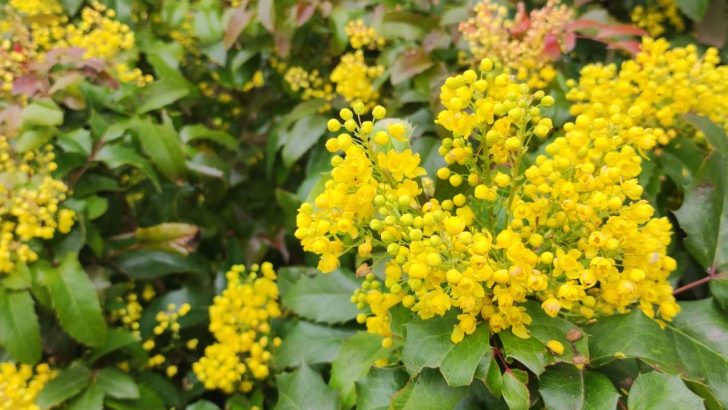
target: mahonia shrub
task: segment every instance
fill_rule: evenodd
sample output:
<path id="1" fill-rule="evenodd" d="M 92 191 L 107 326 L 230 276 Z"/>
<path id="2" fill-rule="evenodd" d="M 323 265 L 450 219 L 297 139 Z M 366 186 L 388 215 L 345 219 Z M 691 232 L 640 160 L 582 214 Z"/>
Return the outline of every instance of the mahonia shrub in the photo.
<path id="1" fill-rule="evenodd" d="M 0 404 L 6 409 L 33 410 L 38 410 L 41 408 L 35 403 L 38 395 L 48 381 L 53 379 L 56 376 L 57 372 L 51 369 L 47 363 L 43 363 L 33 366 L 26 364 L 17 364 L 10 362 L 0 362 Z"/>
<path id="2" fill-rule="evenodd" d="M 527 338 L 531 319 L 522 304 L 529 298 L 540 300 L 544 311 L 551 316 L 563 314 L 584 320 L 638 308 L 648 316 L 670 321 L 679 311 L 667 279 L 677 262 L 665 254 L 671 238 L 671 225 L 667 218 L 653 218 L 654 208 L 641 198 L 643 189 L 637 180 L 642 157 L 626 135 L 628 130 L 654 142 L 651 130 L 631 128 L 631 116 L 616 109 L 609 116 L 593 117 L 585 114 L 564 125 L 563 130 L 528 167 L 522 163 L 531 139 L 544 138 L 552 131 L 552 120 L 541 115 L 541 108 L 553 104 L 552 98 L 493 70 L 493 61 L 484 59 L 478 72 L 471 70 L 447 79 L 439 95 L 444 108 L 435 121 L 453 134 L 442 142 L 440 153 L 448 165 L 436 173 L 451 186 L 445 197 L 431 197 L 419 179 L 426 173 L 408 146 L 405 123 L 393 121 L 385 128 L 379 125 L 386 109 L 375 106 L 371 120 L 361 120 L 367 108 L 360 104 L 353 111 L 345 109 L 327 124 L 330 131 L 343 133 L 325 143 L 329 151 L 343 153 L 332 158 L 333 169 L 323 191 L 299 209 L 297 235 L 305 250 L 322 255 L 318 266 L 324 273 L 336 268 L 341 254 L 356 248 L 359 257 L 385 266 L 382 281 L 371 275 L 352 299 L 369 311 L 358 318 L 370 332 L 385 336 L 384 346 L 392 345 L 389 311 L 399 304 L 426 319 L 457 309 L 459 322 L 452 331 L 452 342 L 459 342 L 481 322 L 495 332 L 510 328 L 518 337 Z"/>
<path id="3" fill-rule="evenodd" d="M 702 141 L 701 132 L 682 119 L 681 114 L 694 113 L 707 117 L 728 131 L 728 100 L 724 97 L 728 91 L 728 67 L 720 64 L 720 57 L 716 48 L 708 48 L 701 57 L 695 45 L 672 48 L 668 40 L 644 38 L 640 53 L 620 65 L 595 63 L 582 68 L 579 79 L 568 81 L 570 88 L 566 96 L 572 103 L 570 112 L 574 115 L 585 114 L 592 117 L 602 117 L 627 112 L 630 118 L 626 137 L 630 144 L 643 150 L 650 150 L 654 144 L 653 138 L 645 139 L 643 129 L 649 129 L 659 143 L 664 145 L 679 135 L 695 135 Z"/>
<path id="4" fill-rule="evenodd" d="M 644 5 L 638 5 L 633 8 L 630 15 L 631 20 L 640 27 L 645 29 L 653 37 L 658 37 L 662 35 L 671 28 L 678 32 L 685 31 L 685 22 L 679 11 L 675 0 L 647 0 Z"/>

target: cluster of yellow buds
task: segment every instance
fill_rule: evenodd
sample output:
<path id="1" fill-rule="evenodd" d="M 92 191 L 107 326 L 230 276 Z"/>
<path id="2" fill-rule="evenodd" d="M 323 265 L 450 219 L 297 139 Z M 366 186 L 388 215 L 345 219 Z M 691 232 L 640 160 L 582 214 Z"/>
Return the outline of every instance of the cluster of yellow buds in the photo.
<path id="1" fill-rule="evenodd" d="M 63 9 L 61 3 L 57 0 L 10 0 L 9 3 L 10 7 L 11 7 L 19 12 L 31 17 L 43 15 L 57 15 L 62 13 Z"/>
<path id="2" fill-rule="evenodd" d="M 10 8 L 6 8 L 0 11 L 4 11 L 4 19 L 0 20 L 0 31 L 9 34 L 9 38 L 3 37 L 0 41 L 0 93 L 7 94 L 12 90 L 14 80 L 26 73 L 28 67 L 36 58 L 36 52 L 29 29 L 23 22 L 22 17 Z"/>
<path id="3" fill-rule="evenodd" d="M 357 50 L 352 53 L 347 53 L 342 56 L 340 62 L 334 69 L 330 76 L 330 80 L 336 85 L 336 93 L 340 95 L 350 104 L 355 104 L 360 102 L 370 106 L 374 104 L 379 97 L 379 91 L 374 87 L 373 80 L 380 76 L 384 73 L 384 67 L 380 65 L 368 66 L 365 60 L 364 54 L 362 50 Z"/>
<path id="4" fill-rule="evenodd" d="M 251 79 L 243 85 L 242 90 L 243 92 L 247 92 L 255 88 L 259 88 L 265 85 L 265 80 L 263 72 L 261 70 L 257 70 L 253 75 Z"/>
<path id="5" fill-rule="evenodd" d="M 508 18 L 508 7 L 491 0 L 482 0 L 473 8 L 476 15 L 460 23 L 459 28 L 468 44 L 471 52 L 477 62 L 486 57 L 493 59 L 515 74 L 518 79 L 535 88 L 545 88 L 557 74 L 551 62 L 560 54 L 569 50 L 568 25 L 574 18 L 574 11 L 570 7 L 560 4 L 560 0 L 548 0 L 543 8 L 532 10 L 530 14 L 526 13 L 521 3 L 516 19 Z"/>
<path id="6" fill-rule="evenodd" d="M 653 37 L 658 37 L 665 33 L 668 25 L 672 26 L 677 32 L 681 32 L 685 30 L 685 23 L 680 13 L 675 0 L 647 0 L 645 5 L 639 5 L 635 6 L 631 13 L 631 21 L 644 29 Z"/>
<path id="7" fill-rule="evenodd" d="M 252 390 L 256 380 L 262 380 L 268 377 L 272 349 L 279 346 L 281 342 L 279 338 L 270 338 L 271 329 L 270 320 L 280 316 L 281 312 L 278 302 L 279 294 L 276 282 L 276 274 L 271 263 L 265 262 L 259 266 L 254 264 L 248 273 L 243 265 L 235 265 L 226 274 L 227 286 L 221 295 L 216 296 L 209 309 L 210 319 L 209 329 L 217 342 L 205 348 L 204 355 L 199 361 L 193 364 L 193 371 L 208 391 L 218 389 L 228 394 L 238 391 L 246 393 Z"/>
<path id="8" fill-rule="evenodd" d="M 17 364 L 10 362 L 2 362 L 0 365 L 0 407 L 4 409 L 21 410 L 40 410 L 39 406 L 35 404 L 36 398 L 47 382 L 56 376 L 56 372 L 50 369 L 49 365 L 44 363 L 37 365 L 34 370 L 32 366 L 25 364 Z"/>
<path id="9" fill-rule="evenodd" d="M 179 319 L 187 315 L 191 309 L 191 305 L 187 303 L 183 303 L 179 308 L 174 304 L 169 304 L 164 311 L 159 311 L 155 317 L 156 325 L 153 329 L 153 337 L 144 341 L 142 345 L 143 349 L 149 352 L 150 356 L 147 364 L 150 368 L 165 367 L 165 374 L 170 378 L 175 376 L 178 372 L 178 368 L 176 364 L 168 362 L 164 354 L 167 353 L 176 346 L 176 342 L 181 341 Z M 166 333 L 169 333 L 170 340 L 165 344 L 158 344 L 157 340 Z M 188 349 L 190 344 L 187 344 Z M 168 356 L 173 357 L 173 355 Z"/>
<path id="10" fill-rule="evenodd" d="M 453 343 L 474 332 L 479 321 L 487 324 L 493 333 L 510 328 L 518 337 L 529 337 L 527 325 L 532 321 L 522 304 L 529 298 L 542 301 L 544 311 L 553 317 L 561 313 L 585 320 L 637 307 L 649 316 L 669 320 L 679 311 L 667 278 L 677 263 L 665 253 L 671 237 L 671 226 L 666 218 L 653 219 L 654 208 L 640 198 L 643 190 L 637 180 L 642 159 L 624 136 L 626 114 L 597 118 L 582 115 L 564 126 L 564 136 L 554 139 L 528 168 L 522 164 L 532 138 L 544 138 L 552 131 L 552 120 L 541 115 L 541 107 L 553 105 L 553 98 L 514 80 L 509 74 L 493 72 L 493 62 L 487 58 L 480 63 L 480 73 L 471 70 L 447 79 L 439 95 L 445 108 L 435 120 L 453 135 L 443 140 L 440 152 L 448 166 L 437 170 L 438 177 L 453 186 L 447 197 L 438 199 L 422 194 L 420 158 L 409 149 L 406 124 L 390 120 L 381 121 L 386 111 L 378 106 L 372 112 L 373 120 L 361 121 L 367 109 L 362 104 L 340 113 L 343 124 L 334 118 L 328 124 L 329 131 L 347 130 L 325 144 L 330 151 L 344 151 L 332 159 L 333 169 L 322 193 L 299 209 L 296 234 L 305 250 L 321 255 L 319 270 L 332 271 L 343 253 L 355 248 L 362 261 L 371 258 L 373 266 L 384 265 L 384 275 L 380 278 L 370 275 L 351 300 L 370 311 L 357 319 L 371 332 L 384 336 L 383 345 L 392 345 L 389 310 L 400 304 L 426 319 L 457 309 L 459 322 L 452 331 Z M 651 130 L 627 128 L 633 133 L 649 134 Z"/>
<path id="11" fill-rule="evenodd" d="M 315 69 L 309 72 L 299 66 L 292 66 L 285 69 L 284 79 L 293 92 L 301 92 L 301 99 L 305 101 L 313 99 L 322 99 L 328 102 L 332 101 L 335 97 L 334 89 L 331 83 L 325 81 L 321 76 L 318 70 Z M 282 63 L 277 63 L 279 67 L 287 67 Z M 329 105 L 325 107 L 328 109 Z"/>
<path id="12" fill-rule="evenodd" d="M 142 315 L 143 309 L 142 305 L 139 302 L 137 294 L 131 291 L 122 301 L 125 305 L 124 307 L 111 311 L 111 320 L 115 322 L 120 322 L 125 329 L 129 330 L 139 338 L 140 332 L 140 320 Z"/>
<path id="13" fill-rule="evenodd" d="M 349 40 L 350 45 L 355 49 L 367 48 L 371 50 L 382 49 L 386 43 L 386 39 L 378 34 L 376 30 L 373 27 L 366 25 L 362 19 L 350 20 L 345 27 L 345 32 Z"/>
<path id="14" fill-rule="evenodd" d="M 718 49 L 709 48 L 701 57 L 695 45 L 670 48 L 670 43 L 664 39 L 643 38 L 641 51 L 635 58 L 624 62 L 619 69 L 616 65 L 589 64 L 581 70 L 579 81 L 570 80 L 566 83 L 571 87 L 566 98 L 574 103 L 571 108 L 572 115 L 586 114 L 594 118 L 608 116 L 614 112 L 629 113 L 632 125 L 651 129 L 659 144 L 665 144 L 678 135 L 702 135 L 681 119 L 681 114 L 694 113 L 708 117 L 728 131 L 728 101 L 725 97 L 728 93 L 728 66 L 721 65 Z M 644 140 L 644 134 L 628 127 L 628 136 L 632 145 L 644 149 L 652 148 Z"/>
<path id="15" fill-rule="evenodd" d="M 51 239 L 56 231 L 63 233 L 69 233 L 74 222 L 75 213 L 69 209 L 61 209 L 60 204 L 66 199 L 67 187 L 62 181 L 53 178 L 51 173 L 56 170 L 55 156 L 50 145 L 41 150 L 32 150 L 21 153 L 14 151 L 6 137 L 0 135 L 0 172 L 4 177 L 0 187 L 0 273 L 12 273 L 18 263 L 33 263 L 38 257 L 37 253 L 29 246 L 29 242 L 35 239 Z"/>

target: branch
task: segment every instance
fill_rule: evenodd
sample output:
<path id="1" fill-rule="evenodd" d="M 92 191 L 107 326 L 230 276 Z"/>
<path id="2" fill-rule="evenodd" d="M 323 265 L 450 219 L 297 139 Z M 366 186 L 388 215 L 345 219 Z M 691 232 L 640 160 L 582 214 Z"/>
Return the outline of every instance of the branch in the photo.
<path id="1" fill-rule="evenodd" d="M 714 279 L 715 279 L 728 272 L 717 273 L 717 266 L 713 266 L 708 270 L 708 274 L 707 276 L 678 288 L 673 291 L 673 295 L 677 295 L 686 291 L 694 288 L 709 282 Z"/>

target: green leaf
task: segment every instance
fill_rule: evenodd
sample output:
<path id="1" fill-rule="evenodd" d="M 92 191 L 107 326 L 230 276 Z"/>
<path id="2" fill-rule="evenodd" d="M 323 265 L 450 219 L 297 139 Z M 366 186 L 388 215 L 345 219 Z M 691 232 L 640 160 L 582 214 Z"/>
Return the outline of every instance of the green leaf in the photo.
<path id="1" fill-rule="evenodd" d="M 158 190 L 160 189 L 160 184 L 158 176 L 147 160 L 139 155 L 135 150 L 125 147 L 119 144 L 113 145 L 104 145 L 102 149 L 95 155 L 94 159 L 107 165 L 109 168 L 114 169 L 122 166 L 129 165 L 137 168 L 144 173 Z"/>
<path id="2" fill-rule="evenodd" d="M 359 285 L 352 273 L 346 273 L 340 269 L 328 274 L 319 273 L 312 277 L 308 276 L 301 277 L 282 297 L 282 303 L 301 317 L 318 322 L 331 324 L 344 322 L 354 319 L 358 313 L 356 306 L 350 301 L 352 293 Z"/>
<path id="3" fill-rule="evenodd" d="M 45 279 L 54 308 L 62 326 L 73 338 L 84 344 L 95 347 L 101 346 L 107 339 L 107 327 L 101 309 L 95 287 L 80 264 L 76 254 L 67 254 L 57 269 L 47 269 Z"/>
<path id="4" fill-rule="evenodd" d="M 275 408 L 277 410 L 301 409 L 334 410 L 339 410 L 339 401 L 336 392 L 328 388 L 319 374 L 310 369 L 307 365 L 304 364 L 294 372 L 277 374 L 276 379 L 279 396 Z"/>
<path id="5" fill-rule="evenodd" d="M 312 146 L 313 146 L 326 131 L 327 118 L 319 115 L 310 115 L 299 119 L 288 132 L 288 140 L 283 147 L 282 154 L 282 158 L 285 165 L 289 167 L 297 161 Z"/>
<path id="6" fill-rule="evenodd" d="M 502 396 L 502 389 L 503 377 L 499 366 L 493 354 L 485 354 L 481 360 L 478 366 L 475 377 L 483 382 L 490 392 L 497 397 Z"/>
<path id="7" fill-rule="evenodd" d="M 506 330 L 499 333 L 498 335 L 503 345 L 506 356 L 513 359 L 517 360 L 537 375 L 539 375 L 544 372 L 546 366 L 554 363 L 554 359 L 546 347 L 538 340 L 533 337 L 526 339 L 515 336 L 510 330 Z"/>
<path id="8" fill-rule="evenodd" d="M 722 310 L 728 312 L 728 274 L 722 274 L 717 278 L 713 279 L 709 284 L 711 294 Z"/>
<path id="9" fill-rule="evenodd" d="M 277 368 L 295 367 L 305 363 L 309 365 L 324 363 L 331 363 L 337 356 L 345 339 L 354 334 L 352 330 L 339 329 L 298 320 L 293 326 L 283 340 L 281 345 L 274 357 Z"/>
<path id="10" fill-rule="evenodd" d="M 137 127 L 138 137 L 145 152 L 150 158 L 155 165 L 164 175 L 173 180 L 183 175 L 186 169 L 184 153 L 182 149 L 182 143 L 176 131 L 167 117 L 164 124 L 160 125 L 153 123 L 151 119 L 141 120 L 136 123 Z"/>
<path id="11" fill-rule="evenodd" d="M 148 279 L 155 278 L 173 273 L 195 273 L 206 274 L 207 270 L 201 260 L 193 254 L 186 256 L 170 252 L 150 250 L 137 250 L 122 253 L 115 261 L 119 269 L 131 278 L 142 279 Z"/>
<path id="12" fill-rule="evenodd" d="M 686 233 L 685 243 L 692 256 L 706 269 L 713 269 L 717 272 L 728 269 L 728 173 L 724 172 L 728 164 L 728 159 L 714 151 L 708 158 L 699 171 L 694 182 L 687 190 L 682 206 L 675 213 L 678 219 L 680 226 Z"/>
<path id="13" fill-rule="evenodd" d="M 14 147 L 17 152 L 23 152 L 36 149 L 49 142 L 55 135 L 54 129 L 50 128 L 39 128 L 35 129 L 31 128 L 23 131 L 19 138 L 14 141 Z"/>
<path id="14" fill-rule="evenodd" d="M 151 388 L 144 386 L 140 386 L 140 398 L 135 400 L 124 400 L 109 398 L 106 400 L 106 404 L 110 409 L 117 410 L 137 410 L 141 409 L 148 410 L 163 410 L 167 408 L 155 392 Z"/>
<path id="15" fill-rule="evenodd" d="M 624 315 L 615 315 L 601 318 L 595 323 L 585 328 L 586 332 L 590 335 L 589 344 L 592 366 L 599 366 L 617 358 L 637 358 L 663 371 L 671 373 L 677 373 L 680 366 L 675 348 L 669 341 L 668 336 L 659 326 L 656 322 L 648 318 L 639 311 L 634 311 Z"/>
<path id="16" fill-rule="evenodd" d="M 83 393 L 71 401 L 68 407 L 68 410 L 103 410 L 103 401 L 105 392 L 95 381 L 87 387 Z"/>
<path id="17" fill-rule="evenodd" d="M 140 400 L 150 399 L 149 395 L 145 396 L 145 389 L 151 389 L 154 393 L 154 399 L 158 400 L 166 406 L 165 408 L 177 408 L 181 407 L 184 399 L 183 395 L 170 379 L 160 374 L 149 371 L 145 371 L 139 376 Z"/>
<path id="18" fill-rule="evenodd" d="M 85 0 L 61 0 L 61 3 L 64 9 L 69 16 L 71 16 L 75 15 L 83 4 Z"/>
<path id="19" fill-rule="evenodd" d="M 587 370 L 580 370 L 569 364 L 559 364 L 548 369 L 540 378 L 539 391 L 547 409 L 570 410 L 615 410 L 619 399 L 619 394 L 610 380 L 603 374 Z"/>
<path id="20" fill-rule="evenodd" d="M 218 410 L 221 408 L 220 407 L 213 403 L 207 400 L 199 400 L 187 406 L 186 405 L 186 410 Z"/>
<path id="21" fill-rule="evenodd" d="M 22 110 L 21 117 L 23 125 L 27 126 L 31 125 L 51 127 L 63 124 L 63 112 L 52 100 L 46 99 L 41 100 L 35 100 Z"/>
<path id="22" fill-rule="evenodd" d="M 47 383 L 37 397 L 36 402 L 42 409 L 50 408 L 65 401 L 79 393 L 90 384 L 92 375 L 91 371 L 83 365 L 75 364 L 60 372 L 57 377 Z"/>
<path id="23" fill-rule="evenodd" d="M 138 340 L 132 333 L 120 328 L 111 328 L 105 343 L 92 351 L 91 355 L 88 360 L 91 364 L 92 363 L 110 353 L 127 346 L 138 342 Z"/>
<path id="24" fill-rule="evenodd" d="M 728 319 L 724 312 L 720 311 L 710 298 L 705 300 L 681 303 L 681 313 L 673 319 L 673 323 L 669 323 L 666 332 L 670 339 L 670 344 L 674 345 L 680 360 L 683 369 L 681 376 L 708 386 L 722 406 L 728 407 Z"/>
<path id="25" fill-rule="evenodd" d="M 420 48 L 416 48 L 407 50 L 400 54 L 393 64 L 391 72 L 391 84 L 396 85 L 432 67 L 434 63 L 432 61 L 424 50 Z"/>
<path id="26" fill-rule="evenodd" d="M 137 114 L 142 114 L 166 107 L 178 100 L 186 96 L 189 92 L 188 88 L 182 83 L 176 81 L 161 79 L 144 88 L 142 99 L 143 101 L 136 111 Z"/>
<path id="27" fill-rule="evenodd" d="M 348 408 L 353 406 L 356 402 L 356 398 L 355 383 L 364 378 L 375 362 L 387 356 L 387 349 L 382 347 L 382 339 L 380 336 L 371 334 L 366 332 L 359 332 L 346 340 L 343 344 L 341 350 L 332 364 L 331 375 L 329 386 L 338 390 L 343 407 Z"/>
<path id="28" fill-rule="evenodd" d="M 96 382 L 98 386 L 107 396 L 123 399 L 138 399 L 140 396 L 139 389 L 131 376 L 113 367 L 107 367 L 100 370 L 96 376 Z"/>
<path id="29" fill-rule="evenodd" d="M 232 150 L 237 149 L 238 143 L 233 136 L 226 132 L 209 128 L 201 124 L 192 125 L 183 127 L 180 132 L 180 139 L 186 144 L 198 140 L 204 140 L 214 142 Z"/>
<path id="30" fill-rule="evenodd" d="M 391 404 L 390 409 L 395 410 L 428 410 L 451 409 L 455 408 L 458 403 L 469 394 L 467 387 L 459 387 L 453 388 L 447 385 L 440 373 L 432 369 L 424 369 L 414 381 L 410 381 L 404 388 L 395 394 Z"/>
<path id="31" fill-rule="evenodd" d="M 486 353 L 491 350 L 488 340 L 488 328 L 480 325 L 474 334 L 466 336 L 460 343 L 455 344 L 449 339 L 456 321 L 453 314 L 445 316 L 424 320 L 417 317 L 406 324 L 407 335 L 402 353 L 402 360 L 408 372 L 415 377 L 424 367 L 439 368 L 448 384 L 452 386 L 463 386 L 471 383 L 479 363 Z"/>
<path id="32" fill-rule="evenodd" d="M 403 387 L 407 382 L 409 378 L 406 372 L 398 367 L 373 367 L 363 379 L 356 382 L 356 395 L 357 399 L 356 406 L 357 410 L 384 410 L 388 409 L 395 393 Z"/>
<path id="33" fill-rule="evenodd" d="M 575 357 L 578 356 L 581 363 L 588 361 L 589 357 L 588 335 L 579 327 L 565 319 L 558 317 L 552 318 L 545 313 L 538 303 L 530 300 L 526 305 L 528 314 L 532 317 L 533 321 L 528 327 L 531 336 L 540 342 L 544 347 L 551 340 L 556 340 L 560 342 L 564 345 L 565 349 L 564 353 L 560 355 L 554 355 L 553 360 L 557 362 L 573 362 Z"/>
<path id="34" fill-rule="evenodd" d="M 527 410 L 530 406 L 530 394 L 527 386 L 522 380 L 524 372 L 514 369 L 503 374 L 503 397 L 511 410 Z M 517 374 L 520 373 L 518 378 Z"/>
<path id="35" fill-rule="evenodd" d="M 698 396 L 688 389 L 679 377 L 664 374 L 657 372 L 650 372 L 639 375 L 630 389 L 628 399 L 628 409 L 633 410 L 670 409 L 691 410 L 700 410 L 704 409 L 703 400 Z"/>
<path id="36" fill-rule="evenodd" d="M 687 16 L 695 22 L 700 22 L 702 19 L 707 9 L 709 2 L 708 0 L 677 0 L 676 3 L 681 12 Z"/>
<path id="37" fill-rule="evenodd" d="M 0 286 L 0 343 L 4 348 L 15 360 L 29 364 L 35 364 L 40 360 L 42 351 L 39 322 L 36 314 L 33 300 L 28 290 L 12 291 Z"/>

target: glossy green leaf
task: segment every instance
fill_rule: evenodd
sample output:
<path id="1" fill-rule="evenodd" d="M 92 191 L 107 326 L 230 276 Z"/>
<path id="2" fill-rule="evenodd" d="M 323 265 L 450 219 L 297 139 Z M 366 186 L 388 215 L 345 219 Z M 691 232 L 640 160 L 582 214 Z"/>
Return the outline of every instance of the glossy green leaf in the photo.
<path id="1" fill-rule="evenodd" d="M 147 160 L 139 155 L 136 150 L 117 144 L 112 145 L 106 145 L 95 155 L 94 159 L 105 164 L 110 168 L 114 169 L 122 166 L 129 165 L 137 168 L 145 174 L 158 190 L 160 186 L 159 178 L 156 173 Z"/>
<path id="2" fill-rule="evenodd" d="M 207 271 L 203 263 L 197 256 L 193 255 L 184 256 L 177 253 L 149 250 L 126 251 L 115 260 L 117 265 L 122 272 L 133 278 L 142 279 L 146 279 L 158 277 L 174 273 L 206 273 Z"/>
<path id="3" fill-rule="evenodd" d="M 153 83 L 145 88 L 142 97 L 143 102 L 137 109 L 137 114 L 142 114 L 166 107 L 187 95 L 189 91 L 186 86 L 175 81 L 162 79 Z"/>
<path id="4" fill-rule="evenodd" d="M 580 370 L 570 364 L 560 364 L 549 368 L 540 376 L 539 391 L 547 409 L 562 410 L 614 410 L 617 406 L 619 394 L 610 380 L 603 374 L 588 370 Z"/>
<path id="5" fill-rule="evenodd" d="M 353 291 L 360 285 L 352 273 L 340 269 L 331 273 L 325 274 L 319 273 L 312 277 L 308 276 L 301 277 L 282 297 L 282 303 L 301 317 L 317 322 L 331 324 L 344 322 L 354 319 L 359 312 L 355 305 L 350 301 Z"/>
<path id="6" fill-rule="evenodd" d="M 75 398 L 69 403 L 68 410 L 103 410 L 103 403 L 105 390 L 95 382 L 92 382 L 79 396 Z"/>
<path id="7" fill-rule="evenodd" d="M 423 369 L 417 378 L 407 384 L 403 389 L 396 393 L 390 407 L 391 410 L 428 410 L 453 409 L 464 398 L 468 395 L 468 389 L 465 387 L 458 387 L 454 388 L 447 385 L 440 373 L 433 369 Z"/>
<path id="8" fill-rule="evenodd" d="M 509 329 L 498 334 L 503 346 L 506 357 L 517 360 L 537 375 L 543 373 L 546 367 L 555 362 L 553 355 L 548 350 L 541 342 L 533 337 L 524 339 L 514 335 Z"/>
<path id="9" fill-rule="evenodd" d="M 89 362 L 93 362 L 105 356 L 106 355 L 122 348 L 138 342 L 138 339 L 130 332 L 120 328 L 111 328 L 105 343 L 92 351 L 91 355 L 88 360 Z"/>
<path id="10" fill-rule="evenodd" d="M 159 171 L 169 178 L 174 180 L 184 174 L 186 168 L 184 154 L 182 148 L 182 143 L 176 131 L 169 121 L 165 121 L 162 125 L 156 124 L 149 119 L 136 122 L 139 140 L 145 152 Z"/>
<path id="11" fill-rule="evenodd" d="M 45 100 L 35 100 L 22 110 L 21 119 L 24 125 L 31 125 L 51 127 L 63 124 L 64 113 L 52 100 L 43 99 Z"/>
<path id="12" fill-rule="evenodd" d="M 108 398 L 105 402 L 108 408 L 115 410 L 137 410 L 141 409 L 148 410 L 163 410 L 167 409 L 155 391 L 148 387 L 144 386 L 140 386 L 140 398 L 133 400 L 125 400 L 110 398 Z"/>
<path id="13" fill-rule="evenodd" d="M 107 335 L 107 326 L 101 310 L 96 290 L 88 275 L 80 264 L 76 254 L 67 254 L 63 259 L 57 269 L 47 269 L 45 279 L 55 311 L 63 328 L 75 339 L 87 345 L 97 347 L 105 343 Z"/>
<path id="14" fill-rule="evenodd" d="M 634 410 L 672 409 L 689 410 L 700 410 L 704 409 L 703 400 L 698 396 L 688 389 L 679 377 L 664 374 L 657 372 L 650 372 L 639 375 L 630 389 L 628 397 L 628 409 Z"/>
<path id="15" fill-rule="evenodd" d="M 710 0 L 676 0 L 677 5 L 681 12 L 683 13 L 695 22 L 701 21 L 707 9 Z"/>
<path id="16" fill-rule="evenodd" d="M 185 410 L 218 410 L 221 408 L 215 404 L 214 403 L 207 400 L 199 400 L 187 406 L 186 406 Z"/>
<path id="17" fill-rule="evenodd" d="M 476 371 L 475 377 L 483 382 L 492 395 L 497 397 L 501 397 L 502 391 L 503 377 L 499 366 L 492 352 L 488 354 L 484 355 L 480 362 Z"/>
<path id="18" fill-rule="evenodd" d="M 589 358 L 589 336 L 584 330 L 564 318 L 558 317 L 551 317 L 546 314 L 537 302 L 529 301 L 526 305 L 527 311 L 533 320 L 528 329 L 532 337 L 540 342 L 544 346 L 551 340 L 556 340 L 562 343 L 565 349 L 563 354 L 553 356 L 554 361 L 559 362 L 573 362 L 576 358 L 578 362 L 585 363 Z"/>
<path id="19" fill-rule="evenodd" d="M 339 392 L 341 402 L 344 407 L 352 407 L 356 402 L 356 397 L 355 384 L 365 376 L 376 361 L 387 356 L 387 349 L 382 347 L 382 337 L 365 332 L 360 332 L 345 340 L 339 353 L 332 364 L 331 374 L 329 385 Z"/>
<path id="20" fill-rule="evenodd" d="M 180 139 L 186 144 L 195 141 L 201 140 L 213 142 L 221 145 L 232 150 L 237 147 L 238 143 L 233 136 L 226 132 L 209 128 L 201 124 L 192 125 L 183 127 L 180 132 Z"/>
<path id="21" fill-rule="evenodd" d="M 37 363 L 41 357 L 41 347 L 40 328 L 33 300 L 28 290 L 8 290 L 0 286 L 0 345 L 16 360 L 24 363 L 33 364 Z"/>
<path id="22" fill-rule="evenodd" d="M 277 368 L 295 367 L 304 363 L 310 365 L 322 363 L 331 363 L 338 355 L 344 340 L 354 334 L 352 330 L 341 329 L 315 324 L 305 321 L 298 321 L 289 331 L 284 338 L 280 347 L 276 352 L 274 358 Z"/>
<path id="23" fill-rule="evenodd" d="M 327 119 L 319 115 L 310 115 L 302 118 L 295 123 L 288 133 L 287 143 L 283 146 L 282 157 L 284 164 L 289 167 L 305 154 L 319 139 L 326 131 L 326 125 Z"/>
<path id="24" fill-rule="evenodd" d="M 503 397 L 511 410 L 527 410 L 530 406 L 530 395 L 527 385 L 521 380 L 523 376 L 517 377 L 514 373 L 523 371 L 514 369 L 503 374 L 503 384 L 502 389 Z"/>
<path id="25" fill-rule="evenodd" d="M 404 51 L 395 61 L 391 71 L 391 83 L 394 85 L 398 84 L 414 76 L 423 72 L 433 66 L 434 63 L 432 61 L 424 50 L 416 48 Z"/>
<path id="26" fill-rule="evenodd" d="M 479 327 L 474 334 L 467 336 L 460 343 L 454 344 L 450 339 L 456 320 L 453 315 L 448 315 L 425 320 L 415 318 L 405 325 L 407 335 L 402 353 L 402 360 L 407 370 L 412 376 L 416 376 L 424 367 L 439 368 L 448 383 L 453 386 L 467 385 L 471 382 L 481 358 L 490 350 L 487 327 Z"/>
<path id="27" fill-rule="evenodd" d="M 113 367 L 107 367 L 100 370 L 96 375 L 96 385 L 108 396 L 123 399 L 137 399 L 140 397 L 138 387 L 133 379 L 130 375 L 119 370 Z"/>
<path id="28" fill-rule="evenodd" d="M 326 386 L 320 375 L 309 368 L 307 365 L 303 364 L 299 369 L 289 373 L 282 373 L 277 375 L 276 379 L 278 390 L 278 400 L 275 407 L 276 410 L 295 410 L 300 409 L 339 410 L 339 402 L 337 393 Z"/>
<path id="29" fill-rule="evenodd" d="M 45 385 L 37 397 L 36 402 L 42 409 L 47 409 L 59 404 L 77 395 L 89 385 L 91 381 L 92 375 L 91 371 L 85 366 L 76 364 L 69 367 L 63 370 L 52 380 Z"/>
<path id="30" fill-rule="evenodd" d="M 401 389 L 407 382 L 409 378 L 406 372 L 398 367 L 373 367 L 363 379 L 356 382 L 356 398 L 357 396 L 356 408 L 362 410 L 384 410 L 388 409 L 395 393 Z"/>
<path id="31" fill-rule="evenodd" d="M 687 234 L 685 241 L 686 246 L 690 252 L 706 270 L 713 269 L 717 272 L 722 272 L 728 269 L 728 175 L 725 171 L 728 166 L 728 138 L 723 131 L 705 118 L 694 116 L 685 116 L 688 120 L 697 125 L 715 148 L 698 172 L 693 184 L 687 188 L 682 206 L 675 212 L 681 227 Z"/>

